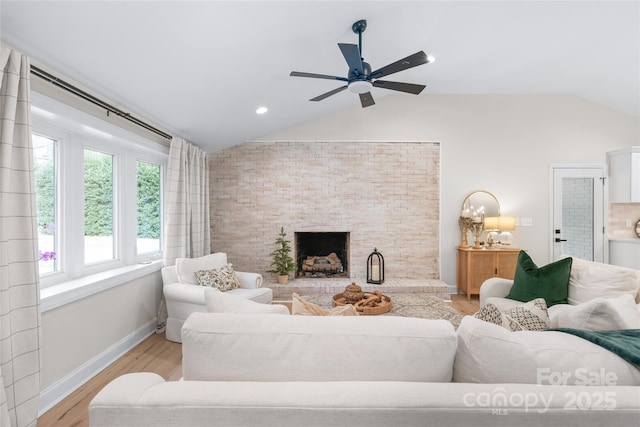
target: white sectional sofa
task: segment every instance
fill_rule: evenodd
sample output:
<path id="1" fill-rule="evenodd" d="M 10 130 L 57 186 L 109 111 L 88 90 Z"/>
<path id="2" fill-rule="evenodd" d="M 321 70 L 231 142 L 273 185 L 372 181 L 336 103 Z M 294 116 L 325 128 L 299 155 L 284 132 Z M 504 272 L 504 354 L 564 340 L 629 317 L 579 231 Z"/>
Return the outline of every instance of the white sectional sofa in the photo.
<path id="1" fill-rule="evenodd" d="M 632 426 L 640 421 L 640 375 L 637 368 L 599 346 L 557 331 L 533 332 L 512 332 L 467 315 L 456 332 L 447 321 L 396 317 L 315 317 L 262 314 L 194 313 L 185 322 L 182 331 L 184 380 L 168 382 L 154 373 L 138 373 L 123 375 L 106 386 L 90 403 L 90 426 L 279 426 L 331 427 L 378 426 Z M 586 385 L 577 374 L 567 381 L 557 381 L 555 374 L 575 373 L 578 368 L 593 377 L 605 375 L 598 385 Z M 538 340 L 528 348 L 532 338 L 526 334 L 538 334 Z"/>
<path id="2" fill-rule="evenodd" d="M 573 258 L 568 285 L 568 304 L 557 304 L 549 307 L 548 312 L 551 322 L 551 327 L 574 327 L 584 329 L 615 329 L 640 328 L 640 271 L 613 265 Z M 521 304 L 521 302 L 505 298 L 509 293 L 514 281 L 510 279 L 498 278 L 490 278 L 482 284 L 480 290 L 480 307 L 491 304 L 504 311 Z M 600 317 L 603 322 L 598 322 Z"/>

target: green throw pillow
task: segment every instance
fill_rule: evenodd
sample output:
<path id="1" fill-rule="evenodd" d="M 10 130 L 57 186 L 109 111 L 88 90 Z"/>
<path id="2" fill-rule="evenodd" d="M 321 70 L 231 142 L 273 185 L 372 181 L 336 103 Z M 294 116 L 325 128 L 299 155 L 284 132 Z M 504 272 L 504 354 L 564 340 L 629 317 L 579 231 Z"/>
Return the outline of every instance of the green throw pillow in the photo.
<path id="1" fill-rule="evenodd" d="M 520 251 L 516 267 L 514 279 L 514 283 L 507 298 L 523 302 L 527 302 L 537 298 L 544 298 L 548 307 L 558 304 L 568 304 L 568 289 L 569 279 L 572 263 L 572 258 L 570 257 L 551 263 L 542 267 L 538 267 L 526 252 Z"/>

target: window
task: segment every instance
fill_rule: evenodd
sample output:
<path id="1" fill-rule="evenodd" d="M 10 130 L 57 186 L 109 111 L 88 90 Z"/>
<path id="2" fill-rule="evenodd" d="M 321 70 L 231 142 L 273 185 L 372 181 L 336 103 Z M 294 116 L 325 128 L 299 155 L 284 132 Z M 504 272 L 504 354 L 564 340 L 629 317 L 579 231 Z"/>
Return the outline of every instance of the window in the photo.
<path id="1" fill-rule="evenodd" d="M 85 264 L 114 259 L 115 255 L 114 242 L 113 163 L 113 156 L 105 153 L 84 149 L 84 260 Z"/>
<path id="2" fill-rule="evenodd" d="M 58 270 L 59 255 L 57 233 L 56 228 L 57 220 L 56 216 L 57 210 L 56 193 L 56 152 L 57 140 L 41 135 L 34 134 L 32 138 L 33 143 L 34 171 L 36 194 L 37 224 L 38 224 L 39 270 L 41 275 L 51 273 Z"/>
<path id="3" fill-rule="evenodd" d="M 40 262 L 41 289 L 95 274 L 161 258 L 162 238 L 162 187 L 168 148 L 34 92 L 32 98 L 34 175 L 35 179 Z"/>
<path id="4" fill-rule="evenodd" d="M 137 233 L 136 248 L 137 254 L 153 253 L 161 250 L 161 243 L 160 238 L 162 229 L 161 224 L 161 165 L 137 161 Z"/>

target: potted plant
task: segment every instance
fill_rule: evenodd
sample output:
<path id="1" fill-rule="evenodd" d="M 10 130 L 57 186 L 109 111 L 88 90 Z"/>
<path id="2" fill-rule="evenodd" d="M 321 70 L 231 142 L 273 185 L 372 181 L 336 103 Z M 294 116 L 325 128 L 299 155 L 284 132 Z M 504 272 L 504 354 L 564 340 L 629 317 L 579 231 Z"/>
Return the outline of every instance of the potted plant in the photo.
<path id="1" fill-rule="evenodd" d="M 290 255 L 291 252 L 290 241 L 285 239 L 286 235 L 282 226 L 280 233 L 277 237 L 275 243 L 277 245 L 277 249 L 270 254 L 273 258 L 273 262 L 271 264 L 274 268 L 267 272 L 279 275 L 278 276 L 278 283 L 283 284 L 287 284 L 289 273 L 295 271 L 295 265 L 293 260 Z"/>

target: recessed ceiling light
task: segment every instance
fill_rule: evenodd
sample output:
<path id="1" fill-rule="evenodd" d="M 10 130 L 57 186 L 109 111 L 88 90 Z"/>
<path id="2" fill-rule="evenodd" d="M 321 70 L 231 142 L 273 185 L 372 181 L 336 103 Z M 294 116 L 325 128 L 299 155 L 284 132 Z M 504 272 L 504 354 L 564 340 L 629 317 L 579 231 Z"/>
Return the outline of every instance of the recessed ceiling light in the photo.
<path id="1" fill-rule="evenodd" d="M 268 110 L 268 108 L 266 107 L 260 107 L 256 110 L 256 114 L 260 114 L 258 115 L 265 114 Z"/>

